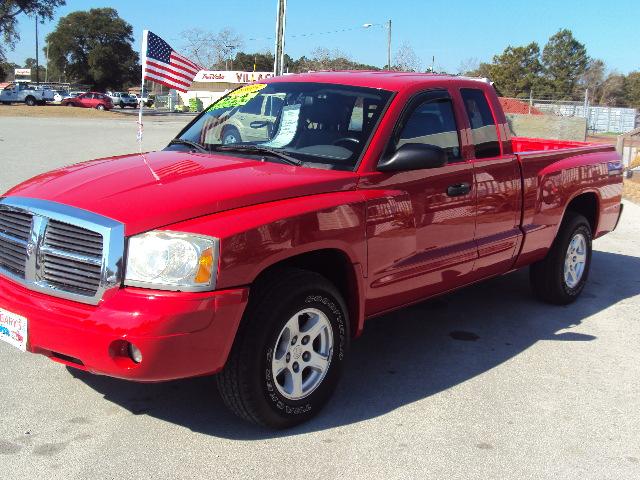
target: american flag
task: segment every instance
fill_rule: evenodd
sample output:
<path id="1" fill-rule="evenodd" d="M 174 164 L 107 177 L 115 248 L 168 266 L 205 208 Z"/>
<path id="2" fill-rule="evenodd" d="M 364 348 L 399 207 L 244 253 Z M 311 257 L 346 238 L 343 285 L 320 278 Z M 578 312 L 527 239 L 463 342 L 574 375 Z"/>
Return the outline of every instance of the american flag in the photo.
<path id="1" fill-rule="evenodd" d="M 193 82 L 197 73 L 203 68 L 176 52 L 160 37 L 149 31 L 145 31 L 146 39 L 146 53 L 143 66 L 144 78 L 182 92 L 186 92 Z"/>

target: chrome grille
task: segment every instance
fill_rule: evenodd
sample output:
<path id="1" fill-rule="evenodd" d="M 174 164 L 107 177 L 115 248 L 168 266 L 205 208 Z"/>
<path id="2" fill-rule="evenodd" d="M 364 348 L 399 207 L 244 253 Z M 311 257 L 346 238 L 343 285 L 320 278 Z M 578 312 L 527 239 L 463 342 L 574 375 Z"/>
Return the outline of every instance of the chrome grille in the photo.
<path id="1" fill-rule="evenodd" d="M 40 251 L 44 252 L 42 259 L 42 278 L 49 284 L 66 291 L 91 296 L 95 295 L 100 286 L 103 251 L 103 238 L 99 233 L 69 224 L 54 220 L 50 220 L 47 225 L 44 241 Z"/>
<path id="2" fill-rule="evenodd" d="M 54 220 L 50 220 L 47 226 L 44 245 L 72 252 L 98 259 L 102 257 L 103 249 L 103 240 L 102 235 L 96 232 Z"/>
<path id="3" fill-rule="evenodd" d="M 30 235 L 32 220 L 32 216 L 29 214 L 5 208 L 0 208 L 0 267 L 9 271 L 21 278 L 24 278 L 27 253 L 27 243 Z"/>
<path id="4" fill-rule="evenodd" d="M 21 197 L 0 198 L 0 274 L 7 276 L 33 290 L 89 304 L 97 304 L 107 290 L 118 287 L 121 281 L 124 249 L 124 227 L 121 223 L 89 212 L 53 202 Z"/>

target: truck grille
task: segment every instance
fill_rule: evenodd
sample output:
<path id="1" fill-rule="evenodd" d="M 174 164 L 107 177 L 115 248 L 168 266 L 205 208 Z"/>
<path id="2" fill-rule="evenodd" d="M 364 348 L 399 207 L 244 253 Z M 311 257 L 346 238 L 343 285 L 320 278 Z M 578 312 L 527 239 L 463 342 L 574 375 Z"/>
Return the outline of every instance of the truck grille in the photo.
<path id="1" fill-rule="evenodd" d="M 106 290 L 118 287 L 121 281 L 124 246 L 124 228 L 121 223 L 86 211 L 47 201 L 14 197 L 0 198 L 0 274 L 4 274 L 31 289 L 53 295 L 86 303 L 97 304 Z"/>
<path id="2" fill-rule="evenodd" d="M 30 235 L 32 219 L 30 215 L 25 213 L 0 209 L 0 268 L 3 268 L 13 273 L 21 278 L 24 278 L 25 272 L 25 266 L 27 254 L 26 247 Z"/>
<path id="3" fill-rule="evenodd" d="M 42 260 L 43 279 L 49 284 L 66 291 L 91 296 L 95 295 L 100 285 L 103 250 L 103 239 L 101 234 L 86 229 L 54 220 L 50 220 L 47 225 L 43 245 L 41 249 L 44 253 Z"/>

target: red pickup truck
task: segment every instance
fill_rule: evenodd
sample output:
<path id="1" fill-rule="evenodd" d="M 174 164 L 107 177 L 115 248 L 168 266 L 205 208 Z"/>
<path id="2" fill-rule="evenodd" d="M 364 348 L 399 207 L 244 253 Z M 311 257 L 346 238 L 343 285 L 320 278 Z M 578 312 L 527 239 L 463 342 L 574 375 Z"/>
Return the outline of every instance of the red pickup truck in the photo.
<path id="1" fill-rule="evenodd" d="M 348 354 L 350 341 L 360 335 L 368 318 L 495 276 L 530 265 L 532 289 L 544 301 L 565 305 L 579 297 L 589 274 L 592 240 L 614 230 L 621 214 L 622 165 L 612 146 L 512 137 L 494 89 L 486 82 L 450 76 L 383 72 L 323 72 L 279 77 L 232 91 L 196 118 L 162 151 L 95 160 L 40 175 L 9 190 L 0 201 L 0 327 L 0 338 L 22 349 L 88 372 L 139 381 L 161 381 L 216 373 L 222 399 L 239 417 L 271 427 L 289 427 L 310 418 L 325 404 L 334 389 Z"/>

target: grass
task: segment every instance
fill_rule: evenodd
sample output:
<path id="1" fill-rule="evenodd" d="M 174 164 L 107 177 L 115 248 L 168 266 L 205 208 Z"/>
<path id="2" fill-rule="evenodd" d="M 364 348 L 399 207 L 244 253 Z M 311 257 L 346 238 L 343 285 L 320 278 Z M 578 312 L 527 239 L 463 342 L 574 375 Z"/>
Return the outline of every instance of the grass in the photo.
<path id="1" fill-rule="evenodd" d="M 10 105 L 0 105 L 0 117 L 50 117 L 73 118 L 110 118 L 115 119 L 123 117 L 112 111 L 100 111 L 95 109 L 74 107 L 68 107 L 59 105 L 51 104 L 43 106 L 35 106 L 31 107 L 21 104 L 14 104 Z"/>

